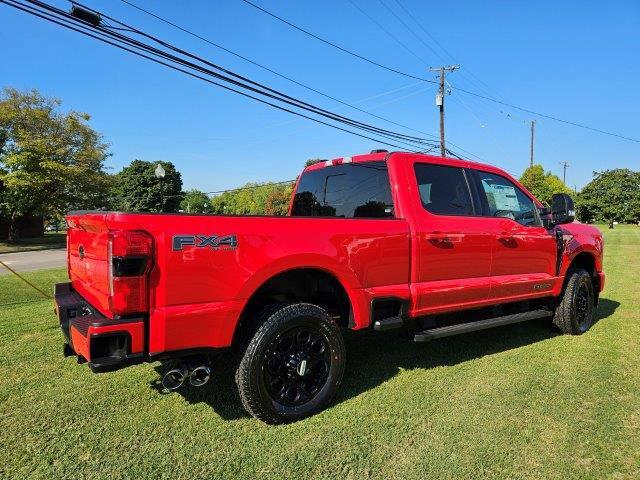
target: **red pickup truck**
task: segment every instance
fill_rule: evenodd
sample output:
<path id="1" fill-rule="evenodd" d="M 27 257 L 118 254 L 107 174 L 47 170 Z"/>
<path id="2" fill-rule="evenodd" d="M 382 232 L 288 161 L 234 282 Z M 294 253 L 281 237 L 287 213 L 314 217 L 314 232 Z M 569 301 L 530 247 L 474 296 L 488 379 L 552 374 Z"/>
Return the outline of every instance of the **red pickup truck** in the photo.
<path id="1" fill-rule="evenodd" d="M 411 153 L 375 151 L 370 154 L 335 159 L 308 166 L 297 181 L 287 217 L 74 212 L 67 216 L 68 273 L 71 282 L 55 285 L 55 305 L 65 339 L 64 352 L 88 363 L 93 372 L 109 371 L 139 362 L 168 361 L 175 365 L 163 378 L 163 385 L 171 391 L 186 382 L 199 387 L 210 378 L 212 360 L 227 349 L 237 353 L 236 382 L 243 405 L 250 414 L 268 423 L 292 422 L 318 412 L 330 402 L 341 381 L 346 359 L 342 331 L 383 330 L 401 327 L 414 329 L 417 342 L 544 317 L 566 334 L 581 334 L 590 327 L 605 277 L 602 271 L 603 239 L 597 228 L 574 222 L 573 201 L 565 194 L 554 195 L 551 209 L 544 206 L 510 175 L 496 167 L 467 161 Z"/>

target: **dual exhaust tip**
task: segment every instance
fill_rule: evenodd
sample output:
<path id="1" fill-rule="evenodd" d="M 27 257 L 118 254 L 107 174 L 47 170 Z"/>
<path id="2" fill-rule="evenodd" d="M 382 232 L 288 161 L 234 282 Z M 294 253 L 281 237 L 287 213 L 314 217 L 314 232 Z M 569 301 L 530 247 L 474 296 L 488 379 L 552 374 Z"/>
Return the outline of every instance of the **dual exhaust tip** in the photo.
<path id="1" fill-rule="evenodd" d="M 209 366 L 205 365 L 200 365 L 193 368 L 184 365 L 172 369 L 165 374 L 162 379 L 162 387 L 168 391 L 173 391 L 179 389 L 188 378 L 190 384 L 195 387 L 200 387 L 206 384 L 211 379 L 211 370 Z"/>

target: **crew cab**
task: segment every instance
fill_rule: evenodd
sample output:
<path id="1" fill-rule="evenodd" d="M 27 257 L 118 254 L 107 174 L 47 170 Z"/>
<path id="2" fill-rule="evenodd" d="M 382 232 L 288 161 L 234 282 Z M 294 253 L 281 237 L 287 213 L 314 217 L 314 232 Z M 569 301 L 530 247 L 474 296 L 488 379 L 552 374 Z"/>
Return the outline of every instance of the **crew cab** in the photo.
<path id="1" fill-rule="evenodd" d="M 68 283 L 55 285 L 55 304 L 64 338 L 64 353 L 88 364 L 94 372 L 105 372 L 141 362 L 171 362 L 161 382 L 170 391 L 188 381 L 195 386 L 206 384 L 218 355 L 228 352 L 237 357 L 235 379 L 243 406 L 253 416 L 271 424 L 296 421 L 326 408 L 340 384 L 346 361 L 343 332 L 411 328 L 417 342 L 534 319 L 548 319 L 550 325 L 567 334 L 582 334 L 590 328 L 605 276 L 602 271 L 603 239 L 597 228 L 574 221 L 573 202 L 566 194 L 556 194 L 549 209 L 506 172 L 491 165 L 414 153 L 375 151 L 369 154 L 323 161 L 307 167 L 297 180 L 287 216 L 238 216 L 128 213 L 95 211 L 73 212 L 67 216 Z"/>

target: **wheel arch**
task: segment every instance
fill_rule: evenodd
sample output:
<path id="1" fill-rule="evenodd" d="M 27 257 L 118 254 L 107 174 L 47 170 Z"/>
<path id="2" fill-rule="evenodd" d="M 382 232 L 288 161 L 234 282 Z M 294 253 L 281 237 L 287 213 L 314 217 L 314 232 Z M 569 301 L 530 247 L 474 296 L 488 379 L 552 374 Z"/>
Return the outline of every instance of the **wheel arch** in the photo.
<path id="1" fill-rule="evenodd" d="M 234 336 L 234 343 L 241 332 L 252 327 L 260 312 L 265 306 L 300 302 L 311 303 L 326 309 L 329 315 L 333 317 L 341 328 L 355 328 L 359 310 L 357 306 L 359 301 L 353 289 L 345 285 L 335 272 L 324 267 L 314 266 L 305 266 L 285 269 L 272 274 L 264 279 L 256 286 L 248 297 L 239 317 Z"/>
<path id="2" fill-rule="evenodd" d="M 563 293 L 572 272 L 578 269 L 583 269 L 589 273 L 593 283 L 596 300 L 597 304 L 600 287 L 600 278 L 597 272 L 596 256 L 590 251 L 583 250 L 576 254 L 572 259 L 565 271 L 562 291 Z"/>

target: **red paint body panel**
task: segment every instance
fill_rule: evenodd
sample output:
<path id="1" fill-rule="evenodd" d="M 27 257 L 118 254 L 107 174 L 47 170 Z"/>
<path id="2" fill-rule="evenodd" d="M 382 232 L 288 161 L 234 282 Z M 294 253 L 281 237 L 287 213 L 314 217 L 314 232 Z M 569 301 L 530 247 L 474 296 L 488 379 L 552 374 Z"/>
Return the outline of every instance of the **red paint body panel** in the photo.
<path id="1" fill-rule="evenodd" d="M 471 162 L 414 154 L 397 153 L 365 155 L 336 160 L 332 163 L 378 161 L 386 159 L 396 218 L 365 219 L 282 217 L 106 213 L 69 214 L 68 246 L 69 270 L 73 288 L 108 319 L 116 317 L 110 307 L 111 293 L 108 249 L 110 231 L 144 230 L 153 238 L 153 256 L 148 278 L 148 311 L 142 312 L 148 320 L 148 354 L 203 347 L 221 348 L 231 345 L 238 321 L 248 300 L 267 280 L 285 271 L 302 268 L 318 269 L 333 275 L 345 289 L 350 301 L 354 329 L 370 326 L 371 302 L 376 298 L 394 297 L 408 302 L 410 316 L 445 312 L 559 294 L 567 268 L 576 255 L 585 252 L 593 256 L 603 286 L 602 261 L 602 236 L 596 228 L 575 223 L 561 226 L 562 230 L 573 237 L 567 242 L 560 275 L 556 276 L 556 246 L 554 232 L 540 227 L 526 227 L 506 218 L 442 216 L 431 214 L 422 207 L 413 168 L 414 163 L 435 163 L 496 173 L 520 184 L 500 169 Z M 181 235 L 234 235 L 238 245 L 215 248 L 173 248 L 172 239 Z M 133 324 L 131 333 L 136 352 L 144 349 L 142 324 Z M 323 162 L 306 169 L 332 168 Z M 82 343 L 77 331 L 72 331 L 73 338 Z M 441 238 L 446 238 L 448 246 L 443 248 Z"/>

